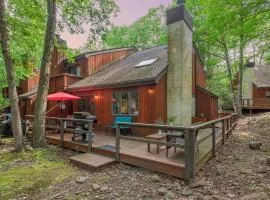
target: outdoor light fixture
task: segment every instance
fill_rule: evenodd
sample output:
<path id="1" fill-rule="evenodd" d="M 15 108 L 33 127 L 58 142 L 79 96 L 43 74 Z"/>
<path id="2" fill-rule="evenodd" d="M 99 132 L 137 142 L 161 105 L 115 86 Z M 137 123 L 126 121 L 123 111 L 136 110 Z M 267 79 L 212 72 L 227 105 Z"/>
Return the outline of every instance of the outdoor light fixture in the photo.
<path id="1" fill-rule="evenodd" d="M 153 89 L 149 89 L 148 92 L 149 94 L 153 94 L 154 92 L 154 90 Z"/>
<path id="2" fill-rule="evenodd" d="M 98 95 L 96 95 L 94 96 L 95 100 L 101 99 L 100 98 L 100 96 Z"/>

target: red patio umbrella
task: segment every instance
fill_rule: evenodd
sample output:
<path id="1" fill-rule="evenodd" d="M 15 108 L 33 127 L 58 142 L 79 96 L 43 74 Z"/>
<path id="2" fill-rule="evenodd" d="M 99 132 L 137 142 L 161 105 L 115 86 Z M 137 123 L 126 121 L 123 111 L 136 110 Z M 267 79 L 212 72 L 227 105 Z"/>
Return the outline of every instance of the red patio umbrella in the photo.
<path id="1" fill-rule="evenodd" d="M 72 95 L 62 92 L 59 92 L 55 93 L 48 95 L 47 99 L 51 101 L 58 101 L 73 100 L 77 100 L 81 99 L 80 97 Z"/>
<path id="2" fill-rule="evenodd" d="M 72 95 L 62 92 L 56 92 L 58 93 L 54 93 L 47 96 L 47 99 L 50 101 L 60 101 L 73 100 L 77 100 L 81 99 L 80 97 Z M 49 112 L 59 105 L 60 103 L 57 104 L 57 105 L 47 112 L 47 113 Z M 62 116 L 62 108 L 61 110 L 61 118 Z"/>

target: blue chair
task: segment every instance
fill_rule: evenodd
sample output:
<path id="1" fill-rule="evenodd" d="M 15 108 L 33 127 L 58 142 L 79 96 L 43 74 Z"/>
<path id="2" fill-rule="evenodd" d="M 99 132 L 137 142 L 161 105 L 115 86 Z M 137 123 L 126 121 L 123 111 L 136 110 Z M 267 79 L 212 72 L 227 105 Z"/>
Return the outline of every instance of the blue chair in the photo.
<path id="1" fill-rule="evenodd" d="M 108 133 L 108 129 L 110 128 L 114 130 L 116 130 L 116 124 L 120 122 L 132 123 L 132 117 L 130 116 L 116 116 L 113 124 L 108 125 L 106 129 L 106 137 Z M 126 126 L 122 125 L 120 127 L 120 133 L 121 131 L 122 130 L 129 130 L 131 129 L 130 126 Z"/>

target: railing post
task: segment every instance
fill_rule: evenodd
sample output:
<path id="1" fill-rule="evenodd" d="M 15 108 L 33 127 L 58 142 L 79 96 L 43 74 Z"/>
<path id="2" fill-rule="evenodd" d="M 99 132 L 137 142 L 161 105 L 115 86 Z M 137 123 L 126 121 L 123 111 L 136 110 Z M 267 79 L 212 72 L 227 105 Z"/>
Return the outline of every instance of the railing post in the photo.
<path id="1" fill-rule="evenodd" d="M 119 163 L 120 161 L 120 126 L 117 122 L 116 124 L 116 159 Z"/>
<path id="2" fill-rule="evenodd" d="M 60 132 L 61 141 L 60 142 L 62 143 L 60 144 L 62 148 L 63 146 L 64 148 L 64 126 L 63 119 L 60 119 L 60 129 L 61 127 Z"/>
<path id="3" fill-rule="evenodd" d="M 222 120 L 222 144 L 226 143 L 225 142 L 225 120 Z"/>
<path id="4" fill-rule="evenodd" d="M 227 138 L 229 138 L 229 118 L 226 119 L 227 135 Z"/>
<path id="5" fill-rule="evenodd" d="M 185 133 L 184 131 L 185 137 L 185 179 L 190 180 L 190 179 L 195 177 L 196 169 L 196 157 L 195 146 L 196 130 L 192 130 L 192 131 L 188 129 L 185 129 Z"/>
<path id="6" fill-rule="evenodd" d="M 232 131 L 231 124 L 232 126 L 231 119 L 231 115 L 228 120 L 229 120 L 229 124 L 228 122 L 229 126 L 229 132 L 227 133 L 231 134 L 231 129 Z"/>
<path id="7" fill-rule="evenodd" d="M 216 135 L 215 122 L 212 127 L 212 156 L 215 156 L 216 150 Z"/>
<path id="8" fill-rule="evenodd" d="M 89 121 L 88 124 L 88 135 L 89 133 L 88 137 L 89 141 L 88 142 L 88 152 L 91 152 L 92 148 L 93 137 L 91 136 L 93 136 L 92 131 L 92 127 L 93 121 Z"/>

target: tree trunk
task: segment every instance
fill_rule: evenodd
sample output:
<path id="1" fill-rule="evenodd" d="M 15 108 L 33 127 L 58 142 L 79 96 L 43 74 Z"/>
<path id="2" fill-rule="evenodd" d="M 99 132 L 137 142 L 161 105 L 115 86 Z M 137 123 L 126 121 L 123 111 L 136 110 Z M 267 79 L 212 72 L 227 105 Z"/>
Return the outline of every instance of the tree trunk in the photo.
<path id="1" fill-rule="evenodd" d="M 228 49 L 226 44 L 224 44 L 224 51 L 226 64 L 228 77 L 229 78 L 230 86 L 229 85 L 230 97 L 233 105 L 234 111 L 235 112 L 237 112 L 237 105 L 234 92 L 233 81 L 232 73 L 231 64 L 230 62 Z"/>
<path id="2" fill-rule="evenodd" d="M 15 151 L 19 152 L 22 151 L 23 147 L 23 137 L 21 123 L 20 111 L 19 107 L 19 103 L 14 75 L 14 68 L 13 63 L 10 52 L 9 45 L 8 26 L 5 15 L 6 15 L 6 11 L 7 1 L 5 0 L 0 0 L 0 29 L 1 41 L 2 53 L 4 58 L 7 76 L 9 93 L 10 102 L 12 118 L 12 128 L 14 140 L 15 147 Z"/>
<path id="3" fill-rule="evenodd" d="M 47 0 L 47 8 L 48 12 L 47 23 L 47 27 L 44 45 L 44 49 L 42 58 L 41 62 L 40 73 L 40 78 L 38 88 L 37 98 L 35 106 L 34 115 L 35 115 L 33 123 L 33 147 L 35 148 L 46 147 L 45 128 L 45 121 L 47 105 L 47 97 L 49 88 L 50 72 L 50 68 L 54 43 L 55 32 L 56 24 L 56 0 Z"/>
<path id="4" fill-rule="evenodd" d="M 244 60 L 243 62 L 244 56 L 244 36 L 244 32 L 243 28 L 244 22 L 243 9 L 243 1 L 241 1 L 241 12 L 240 21 L 241 31 L 239 41 L 240 41 L 239 52 L 239 70 L 238 83 L 238 87 L 237 104 L 237 112 L 239 116 L 242 116 L 242 91 L 243 73 L 243 66 Z"/>
<path id="5" fill-rule="evenodd" d="M 240 40 L 240 46 L 239 51 L 240 49 L 239 55 L 240 53 L 239 58 L 239 68 L 238 85 L 238 91 L 237 104 L 238 102 L 237 107 L 237 112 L 239 116 L 242 116 L 242 105 L 241 107 L 242 101 L 242 90 L 243 74 L 243 55 L 244 51 L 243 44 L 243 36 L 241 33 Z"/>

